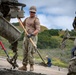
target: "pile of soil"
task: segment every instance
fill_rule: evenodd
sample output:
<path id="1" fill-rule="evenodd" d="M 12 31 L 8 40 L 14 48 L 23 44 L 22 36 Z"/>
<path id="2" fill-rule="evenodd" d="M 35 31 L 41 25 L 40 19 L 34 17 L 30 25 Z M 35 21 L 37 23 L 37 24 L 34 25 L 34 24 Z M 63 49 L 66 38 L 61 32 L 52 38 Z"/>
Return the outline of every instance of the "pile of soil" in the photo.
<path id="1" fill-rule="evenodd" d="M 26 71 L 24 71 L 12 70 L 12 69 L 0 68 L 0 75 L 44 75 L 46 74 L 36 73 L 28 71 L 24 72 Z"/>

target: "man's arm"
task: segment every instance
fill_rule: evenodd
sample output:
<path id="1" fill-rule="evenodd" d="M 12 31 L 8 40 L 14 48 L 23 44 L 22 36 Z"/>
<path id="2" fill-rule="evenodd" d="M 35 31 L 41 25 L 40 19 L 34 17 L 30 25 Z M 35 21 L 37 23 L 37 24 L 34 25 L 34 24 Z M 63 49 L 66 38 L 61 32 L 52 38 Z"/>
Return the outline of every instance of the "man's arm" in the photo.
<path id="1" fill-rule="evenodd" d="M 37 35 L 39 33 L 40 29 L 40 22 L 38 18 L 36 18 L 35 22 L 35 26 L 36 30 L 32 33 L 35 35 Z"/>

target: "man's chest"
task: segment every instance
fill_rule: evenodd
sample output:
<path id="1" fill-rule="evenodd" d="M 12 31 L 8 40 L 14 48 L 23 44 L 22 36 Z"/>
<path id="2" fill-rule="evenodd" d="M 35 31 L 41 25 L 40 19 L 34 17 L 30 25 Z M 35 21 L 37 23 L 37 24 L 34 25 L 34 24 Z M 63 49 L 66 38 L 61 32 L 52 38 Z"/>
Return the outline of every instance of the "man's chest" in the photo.
<path id="1" fill-rule="evenodd" d="M 35 22 L 35 20 L 33 19 L 27 19 L 26 22 L 26 26 L 30 27 L 28 26 L 34 26 Z"/>

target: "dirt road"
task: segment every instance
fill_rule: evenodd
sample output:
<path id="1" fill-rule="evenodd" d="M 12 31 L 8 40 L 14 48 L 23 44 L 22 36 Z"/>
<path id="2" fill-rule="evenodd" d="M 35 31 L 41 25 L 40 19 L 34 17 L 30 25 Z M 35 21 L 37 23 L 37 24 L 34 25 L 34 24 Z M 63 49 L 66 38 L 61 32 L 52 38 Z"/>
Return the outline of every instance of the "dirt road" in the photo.
<path id="1" fill-rule="evenodd" d="M 60 68 L 56 66 L 48 67 L 41 66 L 37 64 L 35 64 L 34 68 L 36 69 L 32 72 L 39 73 L 49 75 L 67 75 L 68 70 L 65 68 Z M 11 66 L 7 61 L 6 59 L 0 58 L 0 68 L 5 68 L 10 69 L 11 67 Z M 18 65 L 21 66 L 22 66 L 22 65 L 21 61 L 18 61 Z M 29 70 L 29 64 L 28 66 L 28 72 Z M 16 67 L 16 69 L 17 69 L 17 68 Z"/>

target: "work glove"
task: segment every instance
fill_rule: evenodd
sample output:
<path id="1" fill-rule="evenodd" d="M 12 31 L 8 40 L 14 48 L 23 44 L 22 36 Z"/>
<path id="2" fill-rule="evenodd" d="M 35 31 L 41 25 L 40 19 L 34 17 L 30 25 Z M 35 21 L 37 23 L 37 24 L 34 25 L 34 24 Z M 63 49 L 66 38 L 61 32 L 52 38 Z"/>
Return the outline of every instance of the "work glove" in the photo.
<path id="1" fill-rule="evenodd" d="M 35 35 L 33 34 L 28 34 L 27 37 L 30 38 Z"/>

